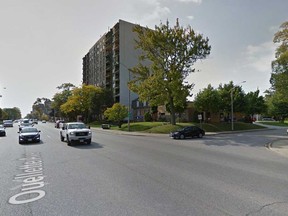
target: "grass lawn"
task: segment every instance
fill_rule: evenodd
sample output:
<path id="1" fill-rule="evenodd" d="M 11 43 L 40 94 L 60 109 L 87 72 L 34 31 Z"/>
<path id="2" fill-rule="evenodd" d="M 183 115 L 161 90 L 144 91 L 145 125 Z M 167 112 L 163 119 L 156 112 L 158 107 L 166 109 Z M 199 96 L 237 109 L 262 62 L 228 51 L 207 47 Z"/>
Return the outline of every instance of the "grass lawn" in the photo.
<path id="1" fill-rule="evenodd" d="M 149 133 L 160 133 L 167 134 L 178 129 L 182 128 L 186 126 L 194 125 L 198 126 L 202 128 L 207 132 L 216 132 L 231 131 L 231 123 L 201 123 L 203 124 L 195 123 L 178 123 L 175 125 L 171 125 L 170 123 L 164 122 L 138 122 L 132 123 L 131 121 L 130 126 L 130 131 L 133 131 Z M 239 122 L 234 122 L 234 131 L 241 130 L 261 129 L 265 127 L 252 124 Z M 114 130 L 128 131 L 128 123 L 124 123 L 120 129 L 118 126 L 111 126 L 111 129 Z M 101 125 L 99 124 L 89 124 L 93 127 L 101 127 Z"/>

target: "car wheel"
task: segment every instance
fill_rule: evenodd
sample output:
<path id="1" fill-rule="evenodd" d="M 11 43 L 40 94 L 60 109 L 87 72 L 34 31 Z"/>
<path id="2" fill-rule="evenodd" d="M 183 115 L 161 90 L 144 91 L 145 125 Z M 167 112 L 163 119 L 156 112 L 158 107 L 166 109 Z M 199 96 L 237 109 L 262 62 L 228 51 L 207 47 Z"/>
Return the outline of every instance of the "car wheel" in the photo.
<path id="1" fill-rule="evenodd" d="M 201 134 L 200 132 L 198 135 L 199 138 L 202 138 L 203 136 L 202 132 Z"/>
<path id="2" fill-rule="evenodd" d="M 69 136 L 66 137 L 67 141 L 67 145 L 70 146 L 71 146 L 71 142 L 68 137 Z"/>
<path id="3" fill-rule="evenodd" d="M 60 138 L 63 143 L 64 139 L 64 138 L 60 132 Z"/>
<path id="4" fill-rule="evenodd" d="M 88 139 L 87 142 L 88 145 L 91 144 L 91 139 Z"/>
<path id="5" fill-rule="evenodd" d="M 181 134 L 180 137 L 180 139 L 185 139 L 185 138 L 184 134 Z"/>

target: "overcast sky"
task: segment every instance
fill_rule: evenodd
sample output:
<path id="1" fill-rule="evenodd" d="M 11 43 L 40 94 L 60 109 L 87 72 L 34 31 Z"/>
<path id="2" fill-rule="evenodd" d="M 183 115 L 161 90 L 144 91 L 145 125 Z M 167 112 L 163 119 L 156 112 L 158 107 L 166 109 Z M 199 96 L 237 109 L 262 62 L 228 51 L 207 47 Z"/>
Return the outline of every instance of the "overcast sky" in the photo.
<path id="1" fill-rule="evenodd" d="M 220 83 L 224 84 L 233 81 L 236 85 L 244 80 L 247 82 L 241 85 L 245 92 L 255 91 L 259 89 L 261 93 L 270 87 L 271 62 L 274 58 L 275 46 L 272 41 L 275 33 L 283 22 L 288 21 L 288 0 L 282 0 L 130 0 L 4 0 L 0 0 L 0 96 L 0 108 L 6 108 L 19 107 L 23 117 L 32 110 L 32 106 L 38 97 L 52 98 L 57 91 L 56 87 L 68 82 L 80 87 L 82 80 L 82 59 L 99 38 L 117 23 L 120 19 L 152 28 L 168 19 L 172 25 L 178 17 L 181 26 L 189 25 L 209 39 L 212 47 L 210 56 L 195 65 L 200 72 L 194 73 L 189 77 L 189 82 L 195 82 L 194 95 L 209 84 L 217 88 Z"/>

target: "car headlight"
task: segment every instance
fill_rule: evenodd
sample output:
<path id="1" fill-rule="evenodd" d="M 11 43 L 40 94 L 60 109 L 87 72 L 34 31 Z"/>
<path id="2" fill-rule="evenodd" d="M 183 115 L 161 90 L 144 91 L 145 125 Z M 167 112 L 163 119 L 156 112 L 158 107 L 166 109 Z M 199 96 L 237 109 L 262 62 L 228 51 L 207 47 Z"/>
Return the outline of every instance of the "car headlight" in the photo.
<path id="1" fill-rule="evenodd" d="M 72 135 L 76 134 L 73 132 L 68 133 L 71 135 Z"/>
<path id="2" fill-rule="evenodd" d="M 92 134 L 92 133 L 93 132 L 89 131 L 89 135 Z"/>

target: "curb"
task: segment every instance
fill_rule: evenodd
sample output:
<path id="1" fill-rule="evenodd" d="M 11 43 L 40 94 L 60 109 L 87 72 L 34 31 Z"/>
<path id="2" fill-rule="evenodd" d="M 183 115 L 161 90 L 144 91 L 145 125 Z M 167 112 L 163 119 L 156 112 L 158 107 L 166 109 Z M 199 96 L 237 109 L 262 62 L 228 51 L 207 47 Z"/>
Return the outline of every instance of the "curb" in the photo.
<path id="1" fill-rule="evenodd" d="M 279 139 L 274 141 L 273 141 L 267 144 L 266 147 L 270 150 L 279 154 L 284 157 L 288 158 L 288 139 Z"/>

